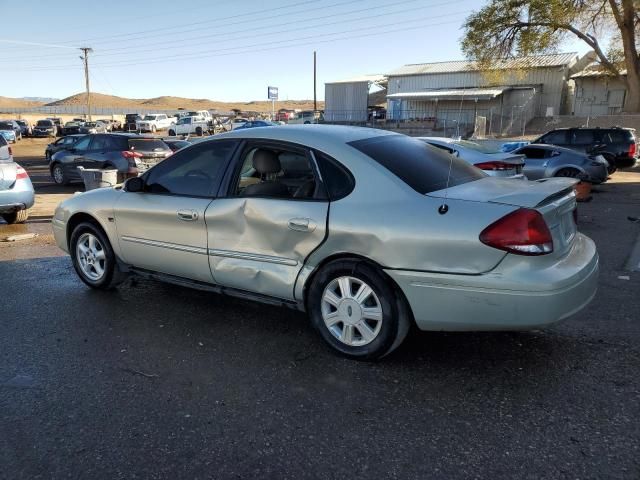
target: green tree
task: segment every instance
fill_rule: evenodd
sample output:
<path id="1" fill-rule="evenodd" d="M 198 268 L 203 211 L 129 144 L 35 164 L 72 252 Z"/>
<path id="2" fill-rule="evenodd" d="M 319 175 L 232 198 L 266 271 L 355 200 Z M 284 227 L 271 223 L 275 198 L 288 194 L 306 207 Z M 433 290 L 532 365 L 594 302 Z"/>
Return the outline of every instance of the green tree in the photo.
<path id="1" fill-rule="evenodd" d="M 488 4 L 468 17 L 464 26 L 465 31 L 462 43 L 462 48 L 467 57 L 477 61 L 480 68 L 488 67 L 498 60 L 528 55 L 553 52 L 570 36 L 576 37 L 591 47 L 602 67 L 615 77 L 619 77 L 626 83 L 627 89 L 626 111 L 640 112 L 640 58 L 638 54 L 640 39 L 640 0 L 490 0 Z M 626 68 L 626 77 L 620 74 Z"/>

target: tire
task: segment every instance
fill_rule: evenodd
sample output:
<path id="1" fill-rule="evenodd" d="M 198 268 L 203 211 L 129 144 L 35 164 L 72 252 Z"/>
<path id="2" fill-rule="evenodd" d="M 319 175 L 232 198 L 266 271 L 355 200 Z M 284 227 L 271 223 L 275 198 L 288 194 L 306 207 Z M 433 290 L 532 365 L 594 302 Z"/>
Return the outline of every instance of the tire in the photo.
<path id="1" fill-rule="evenodd" d="M 582 173 L 578 170 L 574 168 L 563 168 L 555 173 L 555 177 L 576 178 Z"/>
<path id="2" fill-rule="evenodd" d="M 86 222 L 80 224 L 72 231 L 70 242 L 70 253 L 74 268 L 82 281 L 91 288 L 105 290 L 114 288 L 126 278 L 125 274 L 119 270 L 115 254 L 107 237 L 100 227 L 92 223 Z"/>
<path id="3" fill-rule="evenodd" d="M 169 130 L 168 135 L 171 136 L 176 136 L 176 134 L 174 130 Z"/>
<path id="4" fill-rule="evenodd" d="M 617 171 L 616 161 L 615 160 L 615 156 L 611 154 L 602 154 L 603 158 L 609 163 L 609 165 L 607 170 L 609 175 L 611 175 Z"/>
<path id="5" fill-rule="evenodd" d="M 156 129 L 155 125 L 152 125 L 151 128 L 151 133 L 156 133 Z"/>
<path id="6" fill-rule="evenodd" d="M 203 129 L 201 127 L 197 127 L 196 130 L 196 135 L 199 136 L 203 136 Z"/>
<path id="7" fill-rule="evenodd" d="M 401 293 L 397 293 L 391 282 L 376 268 L 362 261 L 354 260 L 340 260 L 329 264 L 321 269 L 313 278 L 307 297 L 307 309 L 313 325 L 323 338 L 333 349 L 350 358 L 362 360 L 376 360 L 390 353 L 400 345 L 408 333 L 411 322 L 411 316 L 408 305 Z M 363 315 L 363 308 L 370 310 L 368 317 Z M 366 286 L 371 292 L 359 296 L 362 292 L 366 292 Z M 351 290 L 345 294 L 342 289 Z"/>
<path id="8" fill-rule="evenodd" d="M 45 155 L 46 160 L 49 162 L 51 161 L 51 156 L 50 152 L 46 152 Z"/>
<path id="9" fill-rule="evenodd" d="M 51 168 L 51 175 L 55 183 L 59 185 L 68 185 L 70 182 L 62 167 L 59 163 L 55 163 Z"/>
<path id="10" fill-rule="evenodd" d="M 24 223 L 28 218 L 29 214 L 28 210 L 24 209 L 26 210 L 21 210 L 11 213 L 2 214 L 3 219 L 9 224 Z"/>

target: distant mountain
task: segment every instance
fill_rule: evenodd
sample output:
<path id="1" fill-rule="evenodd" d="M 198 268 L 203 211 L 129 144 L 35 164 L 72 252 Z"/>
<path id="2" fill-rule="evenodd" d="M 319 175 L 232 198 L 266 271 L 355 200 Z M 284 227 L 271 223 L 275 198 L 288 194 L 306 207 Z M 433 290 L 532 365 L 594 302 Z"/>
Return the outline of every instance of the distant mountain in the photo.
<path id="1" fill-rule="evenodd" d="M 44 97 L 22 97 L 19 99 L 29 102 L 50 103 L 58 100 L 60 100 L 56 98 Z"/>
<path id="2" fill-rule="evenodd" d="M 27 100 L 20 98 L 14 98 L 4 97 L 0 96 L 0 108 L 4 107 L 19 108 L 30 107 L 34 107 L 44 105 L 40 102 Z"/>

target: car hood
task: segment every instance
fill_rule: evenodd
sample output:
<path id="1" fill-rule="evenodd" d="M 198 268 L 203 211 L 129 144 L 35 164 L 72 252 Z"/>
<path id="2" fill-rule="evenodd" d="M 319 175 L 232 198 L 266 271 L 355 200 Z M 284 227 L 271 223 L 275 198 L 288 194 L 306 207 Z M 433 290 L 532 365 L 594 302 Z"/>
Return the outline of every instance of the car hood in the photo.
<path id="1" fill-rule="evenodd" d="M 447 189 L 430 193 L 429 196 L 441 198 L 449 198 L 468 201 L 495 203 L 530 208 L 536 207 L 557 196 L 562 196 L 574 187 L 578 180 L 569 178 L 552 178 L 535 181 L 525 181 L 517 179 L 489 177 L 484 178 Z"/>

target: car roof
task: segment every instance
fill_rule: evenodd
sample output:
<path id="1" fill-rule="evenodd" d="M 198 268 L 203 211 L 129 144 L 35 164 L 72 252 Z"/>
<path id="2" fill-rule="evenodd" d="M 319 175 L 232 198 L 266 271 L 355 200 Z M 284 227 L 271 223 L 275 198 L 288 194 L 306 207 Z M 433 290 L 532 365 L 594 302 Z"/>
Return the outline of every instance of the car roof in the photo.
<path id="1" fill-rule="evenodd" d="M 334 125 L 312 125 L 280 125 L 239 130 L 215 135 L 212 139 L 222 138 L 267 139 L 296 143 L 316 148 L 331 142 L 344 144 L 359 140 L 387 135 L 401 135 L 389 131 L 363 127 L 342 126 Z"/>

